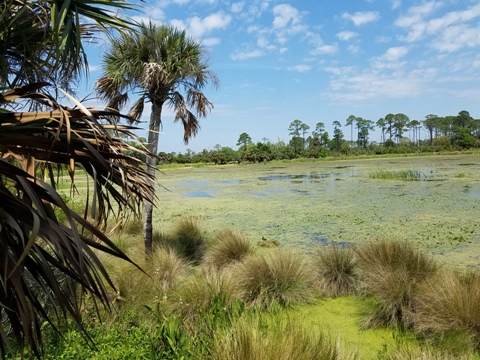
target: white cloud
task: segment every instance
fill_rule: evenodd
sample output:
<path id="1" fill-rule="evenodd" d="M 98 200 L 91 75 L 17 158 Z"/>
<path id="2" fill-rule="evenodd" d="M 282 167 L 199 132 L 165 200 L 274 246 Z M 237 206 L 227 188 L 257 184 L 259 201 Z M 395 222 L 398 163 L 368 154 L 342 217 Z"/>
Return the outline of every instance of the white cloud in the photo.
<path id="1" fill-rule="evenodd" d="M 302 64 L 298 65 L 286 68 L 290 71 L 296 71 L 301 73 L 309 71 L 313 68 L 312 67 L 308 65 L 307 65 Z"/>
<path id="2" fill-rule="evenodd" d="M 202 38 L 202 36 L 215 30 L 221 29 L 225 29 L 230 23 L 232 19 L 231 15 L 219 11 L 203 18 L 197 16 L 189 18 L 185 21 L 174 19 L 170 21 L 170 24 L 182 30 L 186 30 L 188 34 L 194 37 L 198 38 Z"/>
<path id="3" fill-rule="evenodd" d="M 209 37 L 211 38 L 206 38 L 202 40 L 202 43 L 206 46 L 213 46 L 217 45 L 221 43 L 221 39 L 216 37 Z"/>
<path id="4" fill-rule="evenodd" d="M 437 9 L 443 4 L 441 3 L 432 1 L 419 6 L 410 8 L 406 15 L 400 17 L 394 24 L 407 30 L 407 35 L 400 38 L 408 42 L 413 42 L 421 40 L 427 36 L 433 36 L 432 47 L 440 51 L 454 51 L 464 47 L 471 47 L 479 45 L 475 32 L 478 32 L 478 26 L 472 27 L 467 24 L 480 16 L 480 4 L 475 5 L 465 10 L 450 11 L 442 16 L 428 20 L 427 18 Z"/>
<path id="5" fill-rule="evenodd" d="M 342 14 L 342 18 L 349 20 L 353 22 L 355 26 L 358 26 L 373 22 L 379 19 L 381 17 L 380 16 L 378 12 L 368 11 L 365 12 L 357 12 L 353 14 L 347 13 L 346 12 Z"/>
<path id="6" fill-rule="evenodd" d="M 310 52 L 310 54 L 314 55 L 329 54 L 333 54 L 337 53 L 338 49 L 338 46 L 336 45 L 320 45 Z"/>
<path id="7" fill-rule="evenodd" d="M 400 7 L 402 3 L 401 4 L 401 0 L 392 0 L 392 6 L 391 4 L 392 9 L 396 9 Z"/>
<path id="8" fill-rule="evenodd" d="M 417 96 L 426 92 L 427 86 L 433 82 L 433 72 L 426 70 L 424 71 L 420 70 L 411 72 L 401 71 L 388 71 L 382 72 L 375 69 L 368 69 L 361 71 L 351 68 L 344 69 L 340 68 L 335 70 L 330 69 L 331 73 L 335 74 L 335 78 L 331 80 L 330 85 L 331 91 L 323 95 L 339 102 L 348 101 L 363 101 L 371 99 L 396 98 L 407 98 Z"/>
<path id="9" fill-rule="evenodd" d="M 265 55 L 264 51 L 259 49 L 258 49 L 251 51 L 239 52 L 235 53 L 230 56 L 232 60 L 245 60 L 253 58 L 261 57 L 261 56 Z"/>
<path id="10" fill-rule="evenodd" d="M 96 72 L 102 69 L 101 65 L 96 65 L 88 64 L 88 71 L 91 72 Z"/>
<path id="11" fill-rule="evenodd" d="M 243 2 L 235 2 L 237 3 L 232 3 L 231 7 L 231 11 L 234 13 L 240 13 L 243 9 L 245 5 L 245 3 Z"/>
<path id="12" fill-rule="evenodd" d="M 407 54 L 408 52 L 408 48 L 404 46 L 400 46 L 400 47 L 390 47 L 382 57 L 382 59 L 389 61 L 396 61 Z"/>
<path id="13" fill-rule="evenodd" d="M 341 40 L 346 41 L 347 41 L 357 36 L 358 34 L 354 32 L 348 31 L 343 31 L 341 32 L 336 34 L 336 37 Z"/>
<path id="14" fill-rule="evenodd" d="M 437 39 L 432 42 L 432 47 L 437 50 L 441 52 L 451 52 L 456 51 L 464 47 L 474 48 L 480 46 L 480 26 L 474 28 L 470 28 L 464 25 L 460 25 L 456 26 L 451 26 L 445 29 L 442 33 Z"/>
<path id="15" fill-rule="evenodd" d="M 349 53 L 353 54 L 357 54 L 360 53 L 361 50 L 359 46 L 357 45 L 349 45 L 347 49 Z"/>
<path id="16" fill-rule="evenodd" d="M 275 29 L 284 28 L 288 25 L 290 26 L 298 24 L 301 20 L 301 16 L 298 10 L 290 5 L 286 4 L 281 4 L 273 7 L 273 13 L 274 17 L 273 26 Z"/>

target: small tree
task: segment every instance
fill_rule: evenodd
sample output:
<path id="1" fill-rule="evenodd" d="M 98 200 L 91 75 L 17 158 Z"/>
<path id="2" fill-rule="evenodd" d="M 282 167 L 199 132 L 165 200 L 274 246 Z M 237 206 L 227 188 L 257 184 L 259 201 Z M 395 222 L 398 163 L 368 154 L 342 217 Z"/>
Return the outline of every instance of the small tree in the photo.
<path id="1" fill-rule="evenodd" d="M 242 147 L 242 148 L 246 148 L 251 142 L 252 144 L 252 138 L 245 132 L 241 134 L 240 135 L 236 145 Z"/>

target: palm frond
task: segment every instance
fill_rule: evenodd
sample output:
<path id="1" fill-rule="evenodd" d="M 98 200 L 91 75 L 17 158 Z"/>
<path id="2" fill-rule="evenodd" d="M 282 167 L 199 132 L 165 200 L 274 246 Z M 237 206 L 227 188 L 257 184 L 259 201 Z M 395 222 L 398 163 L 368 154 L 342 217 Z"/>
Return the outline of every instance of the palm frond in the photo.
<path id="1" fill-rule="evenodd" d="M 37 103 L 46 110 L 37 113 L 8 111 L 0 111 L 0 205 L 0 243 L 2 247 L 0 254 L 0 312 L 3 327 L 0 335 L 2 339 L 1 354 L 5 353 L 4 345 L 12 335 L 21 346 L 28 345 L 38 357 L 41 352 L 41 324 L 46 321 L 55 327 L 56 319 L 69 315 L 81 327 L 81 309 L 78 300 L 78 290 L 86 291 L 108 308 L 109 298 L 106 285 L 114 287 L 93 249 L 97 249 L 125 260 L 130 261 L 104 234 L 101 228 L 105 226 L 110 213 L 118 217 L 125 209 L 140 215 L 143 199 L 154 199 L 154 190 L 151 184 L 152 178 L 145 172 L 139 160 L 125 154 L 137 151 L 151 157 L 148 152 L 125 143 L 114 134 L 132 135 L 133 127 L 120 125 L 111 120 L 122 116 L 119 112 L 109 109 L 88 108 L 74 101 L 78 105 L 72 108 L 61 105 L 44 90 L 45 84 L 34 84 L 29 87 L 19 88 L 0 94 L 2 102 L 15 101 L 20 104 Z M 75 168 L 82 167 L 93 181 L 93 197 L 97 204 L 97 223 L 93 224 L 71 210 L 56 191 L 54 180 L 49 184 L 32 171 L 26 171 L 11 163 L 12 159 L 27 159 L 26 163 L 31 164 L 34 160 L 43 164 L 43 169 L 51 171 L 51 163 L 66 165 L 73 183 L 75 179 Z M 55 209 L 62 212 L 66 219 L 65 223 L 58 220 Z M 85 237 L 83 230 L 92 235 Z"/>

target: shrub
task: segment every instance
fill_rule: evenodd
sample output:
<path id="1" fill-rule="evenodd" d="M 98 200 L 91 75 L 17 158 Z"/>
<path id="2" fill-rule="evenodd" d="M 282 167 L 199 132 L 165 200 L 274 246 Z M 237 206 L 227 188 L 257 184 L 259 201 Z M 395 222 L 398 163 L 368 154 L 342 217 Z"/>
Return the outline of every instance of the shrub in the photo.
<path id="1" fill-rule="evenodd" d="M 480 276 L 479 272 L 469 271 L 463 273 L 450 271 L 441 271 L 437 276 L 426 281 L 420 288 L 415 300 L 414 326 L 419 332 L 428 333 L 441 334 L 451 332 L 470 332 L 474 338 L 477 345 L 480 344 Z"/>
<path id="2" fill-rule="evenodd" d="M 418 290 L 419 284 L 431 277 L 437 272 L 438 266 L 436 262 L 409 242 L 396 240 L 381 239 L 375 242 L 365 244 L 355 248 L 360 272 L 360 278 L 366 292 L 376 297 L 377 311 L 365 324 L 369 326 L 380 325 L 390 325 L 402 327 L 410 324 L 408 316 L 412 309 L 412 301 Z"/>
<path id="3" fill-rule="evenodd" d="M 358 284 L 358 277 L 355 254 L 352 248 L 346 248 L 333 244 L 326 247 L 317 247 L 314 251 L 312 264 L 313 266 L 313 273 L 315 277 L 314 282 L 314 288 L 319 291 L 324 295 L 334 297 L 351 294 L 355 292 Z"/>
<path id="4" fill-rule="evenodd" d="M 202 258 L 204 251 L 206 239 L 199 225 L 198 219 L 193 217 L 188 217 L 179 221 L 176 225 L 173 232 L 173 236 L 178 247 L 180 254 L 184 255 L 190 261 L 198 262 Z"/>
<path id="5" fill-rule="evenodd" d="M 234 262 L 241 261 L 245 256 L 254 254 L 254 248 L 249 240 L 238 232 L 230 229 L 226 229 L 217 233 L 212 242 L 206 250 L 204 258 L 204 263 L 209 266 L 212 266 L 219 269 Z"/>
<path id="6" fill-rule="evenodd" d="M 348 358 L 344 356 L 341 357 L 335 343 L 320 331 L 308 331 L 302 327 L 298 320 L 288 319 L 274 319 L 267 324 L 262 324 L 258 317 L 243 317 L 234 323 L 232 327 L 216 334 L 211 349 L 211 360 L 218 360 L 228 359 L 235 360 L 281 360 L 300 359 L 305 360 L 314 359 L 331 360 Z"/>
<path id="7" fill-rule="evenodd" d="M 281 306 L 288 306 L 300 303 L 309 302 L 312 297 L 312 291 L 310 287 L 311 279 L 303 256 L 289 252 L 276 251 L 268 257 L 264 257 L 259 255 L 248 257 L 236 267 L 235 272 L 240 289 L 240 296 L 248 305 L 257 306 L 261 308 L 268 308 L 277 304 Z"/>

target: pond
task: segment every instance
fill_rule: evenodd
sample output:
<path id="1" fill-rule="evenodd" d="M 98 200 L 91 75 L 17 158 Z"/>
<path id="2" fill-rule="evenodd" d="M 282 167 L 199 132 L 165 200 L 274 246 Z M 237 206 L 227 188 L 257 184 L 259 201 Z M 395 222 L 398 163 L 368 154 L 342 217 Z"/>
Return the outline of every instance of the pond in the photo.
<path id="1" fill-rule="evenodd" d="M 380 236 L 403 238 L 413 241 L 426 250 L 452 264 L 460 266 L 476 266 L 480 256 L 480 230 L 477 218 L 480 204 L 480 155 L 452 155 L 448 156 L 438 156 L 314 162 L 283 165 L 236 165 L 175 169 L 163 169 L 158 178 L 158 182 L 167 189 L 158 188 L 158 207 L 155 212 L 155 228 L 168 230 L 177 219 L 183 216 L 197 216 L 201 218 L 203 227 L 210 233 L 226 227 L 236 228 L 255 242 L 263 238 L 277 240 L 284 246 L 310 251 L 315 244 L 326 244 L 333 241 L 346 245 L 370 240 Z M 370 174 L 379 170 L 412 170 L 423 174 L 419 181 L 386 180 L 370 178 Z"/>

